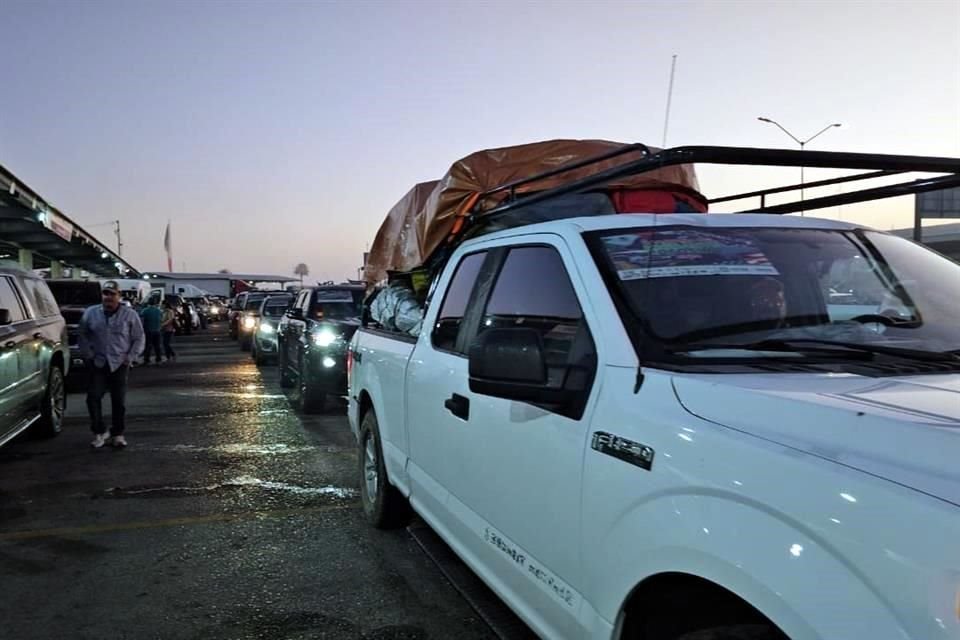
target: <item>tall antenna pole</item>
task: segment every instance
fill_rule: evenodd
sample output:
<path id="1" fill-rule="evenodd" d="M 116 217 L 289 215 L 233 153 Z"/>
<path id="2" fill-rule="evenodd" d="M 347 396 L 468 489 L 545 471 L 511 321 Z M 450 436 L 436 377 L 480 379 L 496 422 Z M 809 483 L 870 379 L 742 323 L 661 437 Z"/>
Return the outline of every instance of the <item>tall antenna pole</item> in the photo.
<path id="1" fill-rule="evenodd" d="M 666 148 L 669 122 L 671 107 L 675 73 L 677 58 L 678 57 L 675 53 L 672 58 L 670 77 L 666 103 L 665 118 L 663 133 L 662 148 Z"/>
<path id="2" fill-rule="evenodd" d="M 118 254 L 121 258 L 123 255 L 123 244 L 121 239 L 120 224 L 120 220 L 114 221 L 115 229 L 115 233 L 117 238 L 118 248 Z"/>

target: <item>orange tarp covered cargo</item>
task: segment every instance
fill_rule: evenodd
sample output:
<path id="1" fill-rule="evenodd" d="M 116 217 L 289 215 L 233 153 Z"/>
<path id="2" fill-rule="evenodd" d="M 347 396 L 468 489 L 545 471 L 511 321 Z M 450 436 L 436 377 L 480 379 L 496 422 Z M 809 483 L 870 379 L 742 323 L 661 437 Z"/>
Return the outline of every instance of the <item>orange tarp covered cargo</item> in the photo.
<path id="1" fill-rule="evenodd" d="M 553 140 L 476 152 L 454 163 L 441 180 L 417 184 L 390 210 L 372 245 L 365 274 L 368 283 L 375 284 L 384 280 L 389 272 L 403 272 L 418 268 L 443 244 L 455 238 L 469 212 L 481 215 L 502 203 L 509 195 L 508 190 L 484 196 L 484 192 L 509 183 L 628 147 L 625 143 L 597 140 Z M 648 192 L 652 195 L 670 194 L 690 205 L 693 210 L 706 211 L 705 201 L 698 191 L 697 180 L 692 165 L 676 165 L 617 179 L 597 189 L 610 195 L 612 210 L 624 211 L 623 206 L 638 202 L 636 192 Z M 514 192 L 521 194 L 542 191 L 643 158 L 639 150 L 518 186 Z M 642 210 L 651 213 L 665 213 L 675 211 L 657 205 L 658 200 L 640 199 L 655 204 Z M 660 150 L 650 147 L 653 154 Z"/>

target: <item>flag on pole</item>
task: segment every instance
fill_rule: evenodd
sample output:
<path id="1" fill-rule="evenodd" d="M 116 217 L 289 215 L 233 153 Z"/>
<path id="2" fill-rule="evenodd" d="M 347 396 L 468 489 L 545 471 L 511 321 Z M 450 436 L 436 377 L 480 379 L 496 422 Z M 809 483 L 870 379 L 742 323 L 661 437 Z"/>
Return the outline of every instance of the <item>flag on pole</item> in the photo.
<path id="1" fill-rule="evenodd" d="M 168 272 L 173 272 L 172 246 L 171 239 L 170 223 L 169 220 L 165 230 L 164 241 L 164 246 L 167 256 L 167 262 Z"/>

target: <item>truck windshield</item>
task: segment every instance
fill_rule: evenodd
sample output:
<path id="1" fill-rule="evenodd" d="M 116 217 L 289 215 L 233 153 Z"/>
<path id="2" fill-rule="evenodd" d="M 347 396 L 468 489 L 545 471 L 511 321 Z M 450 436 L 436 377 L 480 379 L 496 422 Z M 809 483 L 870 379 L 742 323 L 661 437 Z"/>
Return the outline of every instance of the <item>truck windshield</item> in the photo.
<path id="1" fill-rule="evenodd" d="M 321 319 L 340 321 L 354 321 L 358 322 L 361 314 L 362 291 L 349 289 L 322 289 L 315 292 L 313 308 L 313 313 L 316 318 Z"/>
<path id="2" fill-rule="evenodd" d="M 290 305 L 290 300 L 275 301 L 270 300 L 263 308 L 263 316 L 272 318 L 281 317 L 286 312 Z"/>
<path id="3" fill-rule="evenodd" d="M 671 226 L 667 227 L 599 232 L 590 237 L 596 258 L 625 303 L 629 321 L 639 323 L 647 334 L 671 351 L 710 357 L 712 351 L 723 348 L 726 357 L 743 345 L 743 356 L 759 357 L 759 344 L 814 343 L 877 346 L 939 353 L 960 351 L 960 264 L 902 238 L 872 231 L 781 228 L 712 228 Z"/>

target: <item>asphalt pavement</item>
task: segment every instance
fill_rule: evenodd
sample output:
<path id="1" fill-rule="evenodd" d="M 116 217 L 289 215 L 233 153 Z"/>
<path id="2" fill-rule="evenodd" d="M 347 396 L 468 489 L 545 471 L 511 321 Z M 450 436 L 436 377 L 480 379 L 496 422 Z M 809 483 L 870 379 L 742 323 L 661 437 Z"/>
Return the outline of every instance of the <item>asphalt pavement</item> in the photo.
<path id="1" fill-rule="evenodd" d="M 0 608 L 0 638 L 181 639 L 477 639 L 493 637 L 491 631 L 405 531 L 381 532 L 366 525 L 358 500 L 357 454 L 342 406 L 319 416 L 299 416 L 281 388 L 275 365 L 258 369 L 227 335 L 222 324 L 192 336 L 175 338 L 180 360 L 163 366 L 139 367 L 131 371 L 126 450 L 92 450 L 83 393 L 71 393 L 63 434 L 48 441 L 24 437 L 0 449 L 0 575 L 4 576 Z"/>

